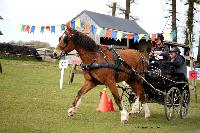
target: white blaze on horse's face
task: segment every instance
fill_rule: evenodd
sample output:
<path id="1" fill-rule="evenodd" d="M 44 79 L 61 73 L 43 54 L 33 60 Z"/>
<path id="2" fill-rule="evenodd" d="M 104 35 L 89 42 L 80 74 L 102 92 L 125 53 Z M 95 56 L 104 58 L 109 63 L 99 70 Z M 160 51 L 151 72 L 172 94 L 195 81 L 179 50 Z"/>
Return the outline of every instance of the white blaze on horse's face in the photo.
<path id="1" fill-rule="evenodd" d="M 55 54 L 53 55 L 60 56 L 62 52 L 62 50 L 61 50 L 56 47 L 53 52 Z"/>
<path id="2" fill-rule="evenodd" d="M 61 38 L 60 36 L 59 41 L 59 43 L 56 48 L 55 48 L 53 53 L 57 56 L 60 56 L 62 52 L 63 51 L 66 44 L 65 43 L 62 36 Z"/>

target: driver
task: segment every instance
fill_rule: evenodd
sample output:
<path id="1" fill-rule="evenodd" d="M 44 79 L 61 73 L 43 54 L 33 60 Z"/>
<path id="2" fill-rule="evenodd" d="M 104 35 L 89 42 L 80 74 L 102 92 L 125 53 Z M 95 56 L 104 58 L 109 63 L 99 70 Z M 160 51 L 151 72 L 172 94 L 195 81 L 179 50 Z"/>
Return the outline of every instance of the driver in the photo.
<path id="1" fill-rule="evenodd" d="M 178 47 L 173 47 L 170 51 L 170 55 L 171 59 L 170 64 L 173 68 L 174 66 L 174 76 L 179 78 L 180 80 L 187 81 L 187 69 L 186 62 L 185 58 L 181 55 L 180 56 L 180 51 Z"/>

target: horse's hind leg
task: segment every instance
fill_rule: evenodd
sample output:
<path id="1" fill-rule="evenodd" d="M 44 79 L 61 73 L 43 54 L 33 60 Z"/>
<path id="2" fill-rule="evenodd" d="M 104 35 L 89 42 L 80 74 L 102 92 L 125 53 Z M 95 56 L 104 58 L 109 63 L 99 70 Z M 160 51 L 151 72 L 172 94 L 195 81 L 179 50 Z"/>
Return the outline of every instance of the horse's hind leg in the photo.
<path id="1" fill-rule="evenodd" d="M 115 81 L 113 80 L 112 82 L 111 79 L 109 83 L 107 83 L 107 85 L 111 92 L 114 98 L 115 102 L 118 106 L 121 114 L 121 121 L 123 124 L 128 122 L 128 117 L 129 117 L 128 113 L 125 108 L 122 107 L 121 99 L 118 92 Z"/>
<path id="2" fill-rule="evenodd" d="M 96 86 L 95 84 L 90 81 L 86 80 L 82 87 L 81 88 L 78 92 L 76 97 L 74 101 L 68 111 L 68 116 L 74 116 L 76 112 L 76 110 L 79 106 L 81 101 L 81 97 L 85 94 L 90 90 Z"/>
<path id="3" fill-rule="evenodd" d="M 146 102 L 145 94 L 144 93 L 143 86 L 139 83 L 135 83 L 130 80 L 126 82 L 131 86 L 131 87 L 136 94 L 138 98 L 137 98 L 135 103 L 134 103 L 132 107 L 132 111 L 130 113 L 136 114 L 140 112 L 140 109 L 142 103 L 144 108 L 145 113 L 145 117 L 146 119 L 150 117 L 150 111 L 148 106 Z"/>

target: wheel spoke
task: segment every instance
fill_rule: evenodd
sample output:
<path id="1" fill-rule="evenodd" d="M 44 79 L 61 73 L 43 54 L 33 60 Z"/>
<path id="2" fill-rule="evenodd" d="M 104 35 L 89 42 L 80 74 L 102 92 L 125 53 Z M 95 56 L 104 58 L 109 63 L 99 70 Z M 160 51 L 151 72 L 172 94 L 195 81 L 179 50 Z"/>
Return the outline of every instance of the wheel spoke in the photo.
<path id="1" fill-rule="evenodd" d="M 190 95 L 189 90 L 185 89 L 182 93 L 181 103 L 180 116 L 183 120 L 184 117 L 185 119 L 188 113 L 188 111 L 190 100 Z"/>
<path id="2" fill-rule="evenodd" d="M 181 104 L 180 102 L 181 98 L 179 89 L 176 87 L 172 87 L 167 93 L 165 101 L 165 113 L 168 120 L 175 120 L 178 116 L 180 112 L 180 108 Z"/>

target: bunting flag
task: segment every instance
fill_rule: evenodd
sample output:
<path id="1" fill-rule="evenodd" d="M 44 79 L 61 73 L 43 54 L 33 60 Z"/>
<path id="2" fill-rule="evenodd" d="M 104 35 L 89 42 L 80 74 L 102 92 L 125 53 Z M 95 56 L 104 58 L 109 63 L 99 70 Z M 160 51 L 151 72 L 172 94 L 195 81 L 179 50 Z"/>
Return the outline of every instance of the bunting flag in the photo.
<path id="1" fill-rule="evenodd" d="M 90 27 L 90 33 L 91 31 L 94 35 L 95 31 L 95 27 L 96 26 L 92 25 Z"/>
<path id="2" fill-rule="evenodd" d="M 20 31 L 23 31 L 21 30 L 22 28 L 22 24 L 18 24 L 17 28 L 18 27 L 17 29 Z"/>
<path id="3" fill-rule="evenodd" d="M 81 23 L 80 19 L 76 19 L 78 20 L 75 20 L 75 28 L 81 28 Z"/>
<path id="4" fill-rule="evenodd" d="M 135 33 L 134 36 L 134 43 L 137 42 L 139 42 L 139 38 L 138 34 Z"/>
<path id="5" fill-rule="evenodd" d="M 84 32 L 85 33 L 89 33 L 90 31 L 89 23 L 87 22 L 86 21 L 84 29 L 85 27 Z"/>
<path id="6" fill-rule="evenodd" d="M 46 28 L 45 26 L 46 30 L 50 31 L 50 26 L 46 26 Z"/>
<path id="7" fill-rule="evenodd" d="M 26 25 L 25 30 L 26 33 L 26 30 L 29 34 L 30 26 L 31 25 Z"/>
<path id="8" fill-rule="evenodd" d="M 51 26 L 51 33 L 55 33 L 55 26 Z"/>
<path id="9" fill-rule="evenodd" d="M 61 32 L 65 31 L 65 24 L 62 24 L 61 27 Z"/>
<path id="10" fill-rule="evenodd" d="M 66 27 L 71 27 L 70 23 L 71 25 L 71 22 L 67 22 L 69 23 L 66 23 Z"/>
<path id="11" fill-rule="evenodd" d="M 146 34 L 145 37 L 146 35 L 146 41 L 149 41 L 151 37 L 150 38 L 150 34 Z"/>
<path id="12" fill-rule="evenodd" d="M 108 29 L 106 32 L 106 33 L 105 37 L 110 38 L 112 33 L 112 29 Z"/>
<path id="13" fill-rule="evenodd" d="M 96 25 L 90 24 L 89 22 L 85 22 L 82 17 L 82 19 L 78 19 L 67 22 L 69 23 L 58 25 L 42 25 L 44 26 L 29 25 L 19 24 L 17 28 L 23 32 L 32 33 L 34 34 L 36 31 L 40 31 L 40 33 L 48 32 L 52 33 L 56 33 L 57 31 L 61 31 L 61 32 L 65 31 L 67 26 L 71 27 L 73 29 L 79 28 L 77 29 L 78 31 L 80 27 L 81 29 L 84 33 L 90 33 L 97 36 L 101 37 L 112 38 L 116 40 L 120 40 L 124 38 L 133 39 L 134 43 L 137 42 L 138 42 L 143 38 L 147 39 L 145 40 L 147 41 L 152 40 L 150 41 L 155 41 L 156 37 L 161 33 L 148 34 L 144 34 L 130 33 L 122 31 L 118 31 L 113 29 L 108 29 L 100 27 Z M 177 33 L 174 31 L 170 32 L 163 32 L 164 40 L 171 40 L 177 36 Z"/>
<path id="14" fill-rule="evenodd" d="M 122 32 L 122 38 L 126 38 L 127 36 L 125 32 Z"/>
<path id="15" fill-rule="evenodd" d="M 74 26 L 76 26 L 75 21 L 71 21 L 70 25 L 72 29 L 73 29 L 77 28 Z"/>
<path id="16" fill-rule="evenodd" d="M 31 29 L 30 33 L 34 33 L 35 31 L 35 27 L 37 26 L 32 26 Z"/>
<path id="17" fill-rule="evenodd" d="M 84 27 L 85 23 L 82 19 L 81 21 L 80 19 L 81 27 Z"/>
<path id="18" fill-rule="evenodd" d="M 145 35 L 146 34 L 139 34 L 139 40 L 141 40 Z"/>
<path id="19" fill-rule="evenodd" d="M 112 31 L 111 38 L 114 38 L 116 41 L 117 37 L 117 31 Z"/>
<path id="20" fill-rule="evenodd" d="M 43 33 L 45 29 L 45 26 L 41 26 L 41 28 L 40 32 Z"/>
<path id="21" fill-rule="evenodd" d="M 171 33 L 171 38 L 174 39 L 175 39 L 177 35 L 176 36 L 176 31 L 174 29 Z"/>
<path id="22" fill-rule="evenodd" d="M 127 38 L 132 39 L 133 39 L 134 34 L 132 33 L 128 33 L 126 34 Z"/>
<path id="23" fill-rule="evenodd" d="M 102 28 L 98 27 L 97 28 L 96 35 L 99 36 L 100 36 Z"/>
<path id="24" fill-rule="evenodd" d="M 171 41 L 169 40 L 171 40 L 171 36 L 170 32 L 165 32 L 163 33 L 164 39 L 165 40 Z"/>
<path id="25" fill-rule="evenodd" d="M 119 31 L 117 33 L 117 40 L 120 40 L 121 42 L 122 37 L 122 33 L 123 32 Z"/>
<path id="26" fill-rule="evenodd" d="M 106 31 L 106 30 L 102 28 L 100 35 L 101 37 L 105 37 L 106 33 L 105 35 Z"/>
<path id="27" fill-rule="evenodd" d="M 22 25 L 21 27 L 21 31 L 25 31 L 25 29 L 26 25 Z"/>

